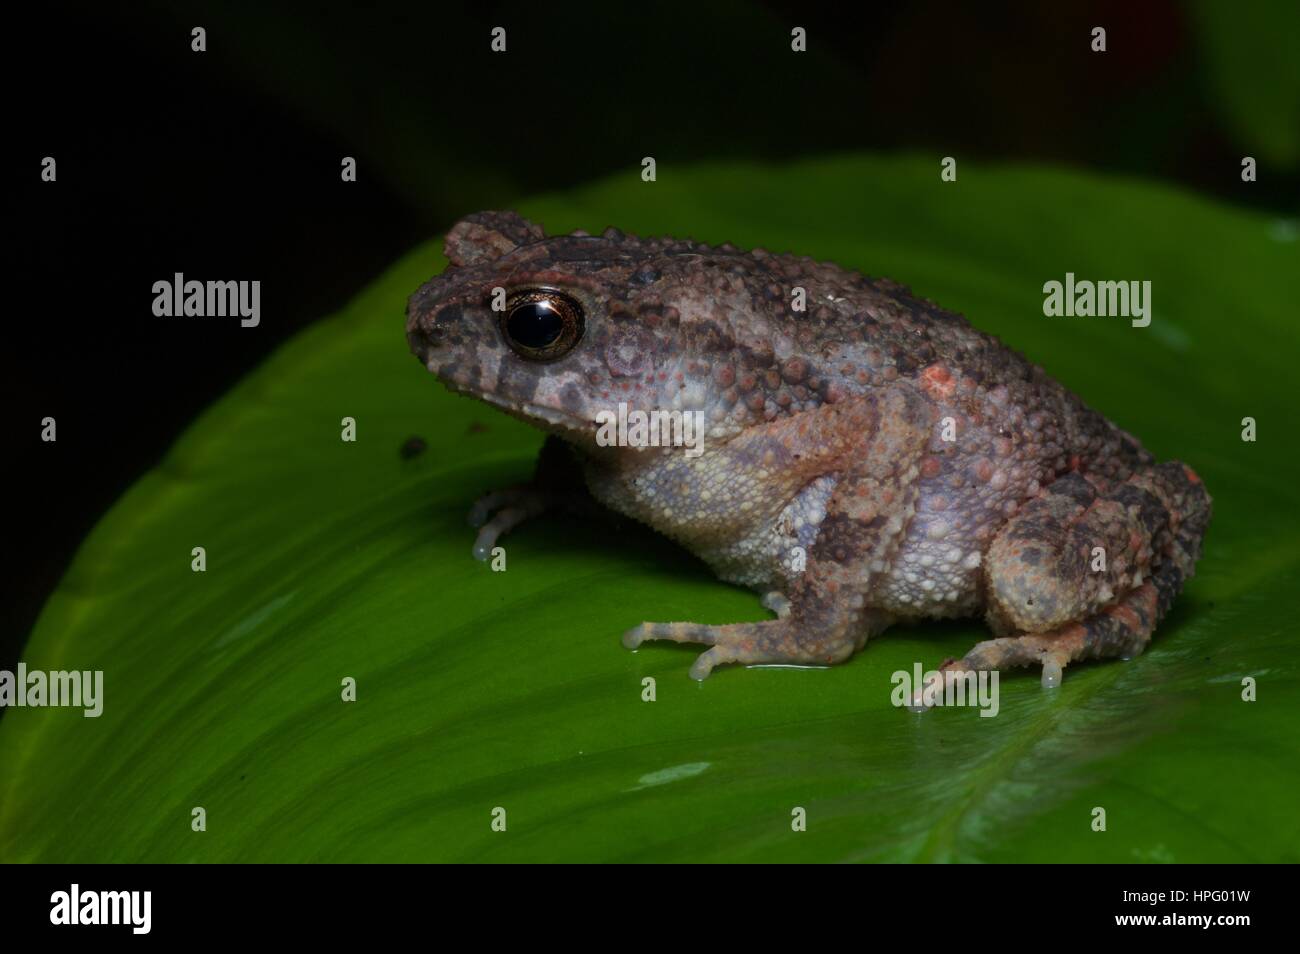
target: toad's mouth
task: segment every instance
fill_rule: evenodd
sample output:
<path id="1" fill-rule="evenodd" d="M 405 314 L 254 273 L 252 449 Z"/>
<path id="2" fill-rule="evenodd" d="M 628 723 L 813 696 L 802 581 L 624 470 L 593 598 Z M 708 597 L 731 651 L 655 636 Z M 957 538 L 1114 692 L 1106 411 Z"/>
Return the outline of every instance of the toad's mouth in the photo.
<path id="1" fill-rule="evenodd" d="M 482 391 L 450 377 L 439 376 L 439 380 L 453 393 L 480 400 L 521 421 L 553 431 L 563 431 L 576 436 L 580 435 L 591 436 L 598 425 L 593 421 L 588 421 L 561 410 L 530 402 L 517 402 L 498 395 Z"/>
<path id="2" fill-rule="evenodd" d="M 483 393 L 473 395 L 488 403 L 499 408 L 512 416 L 533 422 L 540 421 L 552 426 L 573 429 L 581 429 L 585 423 L 559 410 L 528 402 L 516 404 L 494 394 Z"/>
<path id="3" fill-rule="evenodd" d="M 516 396 L 498 394 L 483 388 L 485 378 L 476 370 L 471 371 L 449 349 L 435 348 L 421 355 L 425 368 L 448 390 L 461 396 L 477 399 L 520 421 L 585 445 L 593 443 L 600 426 L 600 422 L 568 409 L 561 408 Z"/>

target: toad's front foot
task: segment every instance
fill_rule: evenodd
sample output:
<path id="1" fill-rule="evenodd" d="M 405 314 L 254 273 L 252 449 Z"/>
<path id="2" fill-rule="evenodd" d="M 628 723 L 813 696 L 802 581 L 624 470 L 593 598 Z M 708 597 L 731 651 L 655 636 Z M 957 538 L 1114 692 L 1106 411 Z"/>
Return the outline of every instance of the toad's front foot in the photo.
<path id="1" fill-rule="evenodd" d="M 550 436 L 539 454 L 533 477 L 530 481 L 486 494 L 475 501 L 468 515 L 468 523 L 479 530 L 472 549 L 473 557 L 486 561 L 500 538 L 525 521 L 544 513 L 559 510 L 593 521 L 608 519 L 609 513 L 600 508 L 586 491 L 581 478 L 581 472 L 569 448 L 557 438 Z"/>
<path id="2" fill-rule="evenodd" d="M 610 514 L 600 508 L 590 496 L 582 492 L 555 490 L 532 482 L 485 494 L 474 503 L 468 515 L 468 523 L 479 530 L 472 549 L 473 556 L 479 560 L 486 561 L 500 538 L 527 520 L 548 512 L 562 511 L 588 522 L 601 522 L 609 519 Z"/>
<path id="3" fill-rule="evenodd" d="M 527 520 L 557 507 L 559 501 L 555 493 L 529 484 L 525 484 L 486 494 L 475 501 L 468 515 L 469 526 L 478 528 L 478 533 L 472 548 L 474 558 L 481 561 L 487 560 L 500 537 Z"/>
<path id="4" fill-rule="evenodd" d="M 621 640 L 627 649 L 637 649 L 645 640 L 665 640 L 682 643 L 697 643 L 711 647 L 696 659 L 690 670 L 690 676 L 698 681 L 707 678 L 715 666 L 730 663 L 746 665 L 763 664 L 815 665 L 828 666 L 844 661 L 860 646 L 847 632 L 832 632 L 824 637 L 802 632 L 786 616 L 775 620 L 723 625 L 712 625 L 683 622 L 656 623 L 646 622 L 627 631 Z"/>

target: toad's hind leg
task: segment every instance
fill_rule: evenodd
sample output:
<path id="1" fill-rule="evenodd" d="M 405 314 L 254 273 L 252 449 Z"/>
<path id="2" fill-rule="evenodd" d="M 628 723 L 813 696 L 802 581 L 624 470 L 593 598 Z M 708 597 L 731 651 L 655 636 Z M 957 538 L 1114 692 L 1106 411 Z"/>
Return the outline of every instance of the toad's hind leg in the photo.
<path id="1" fill-rule="evenodd" d="M 1068 624 L 1050 632 L 999 638 L 978 643 L 962 659 L 944 663 L 943 670 L 1002 670 L 1040 664 L 1042 686 L 1052 689 L 1060 685 L 1065 666 L 1076 660 L 1113 657 L 1128 658 L 1141 653 L 1149 642 L 1156 623 L 1163 614 L 1161 592 L 1176 592 L 1172 568 L 1157 571 L 1156 577 L 1131 592 L 1119 601 L 1080 623 Z"/>
<path id="2" fill-rule="evenodd" d="M 1196 474 L 1182 464 L 1174 462 L 1143 469 L 1114 487 L 1075 473 L 1059 479 L 1026 506 L 999 533 L 988 553 L 986 581 L 990 623 L 996 632 L 1019 634 L 978 643 L 963 659 L 946 663 L 944 669 L 989 670 L 1041 664 L 1043 685 L 1058 686 L 1065 666 L 1074 660 L 1134 656 L 1144 651 L 1156 626 L 1193 572 L 1211 510 L 1210 499 Z"/>

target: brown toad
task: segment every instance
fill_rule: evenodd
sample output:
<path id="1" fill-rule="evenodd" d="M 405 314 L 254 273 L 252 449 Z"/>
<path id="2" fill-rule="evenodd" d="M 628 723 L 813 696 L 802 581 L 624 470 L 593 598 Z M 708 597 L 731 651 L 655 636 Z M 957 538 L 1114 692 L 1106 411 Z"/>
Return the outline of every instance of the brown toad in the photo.
<path id="1" fill-rule="evenodd" d="M 690 671 L 699 680 L 721 663 L 835 664 L 844 661 L 893 621 L 984 614 L 998 638 L 981 643 L 946 668 L 979 670 L 1041 664 L 1043 685 L 1056 686 L 1070 660 L 1136 655 L 1193 571 L 1210 514 L 1210 499 L 1193 470 L 1177 462 L 1157 464 L 1139 443 L 1000 341 L 897 284 L 801 257 L 672 239 L 640 239 L 615 230 L 550 237 L 514 212 L 483 212 L 460 220 L 445 239 L 450 267 L 410 297 L 406 329 L 413 353 L 452 390 L 480 398 L 551 433 L 534 483 L 486 496 L 475 505 L 476 555 L 484 558 L 500 535 L 545 508 L 572 502 L 563 467 L 577 465 L 593 498 L 660 531 L 702 557 L 721 578 L 758 589 L 777 619 L 724 625 L 645 623 L 624 634 L 626 647 L 658 638 L 707 645 Z M 638 446 L 610 446 L 597 435 L 621 403 L 624 412 L 681 412 L 704 422 L 702 447 Z"/>

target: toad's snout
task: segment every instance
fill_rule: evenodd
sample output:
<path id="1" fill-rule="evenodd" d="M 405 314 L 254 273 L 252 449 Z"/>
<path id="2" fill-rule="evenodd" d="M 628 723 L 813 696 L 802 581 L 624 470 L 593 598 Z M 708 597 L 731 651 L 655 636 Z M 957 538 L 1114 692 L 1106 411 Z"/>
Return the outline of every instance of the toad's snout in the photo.
<path id="1" fill-rule="evenodd" d="M 434 353 L 456 343 L 463 325 L 463 307 L 458 304 L 427 304 L 419 301 L 417 296 L 408 304 L 407 335 L 412 352 L 427 364 Z"/>

